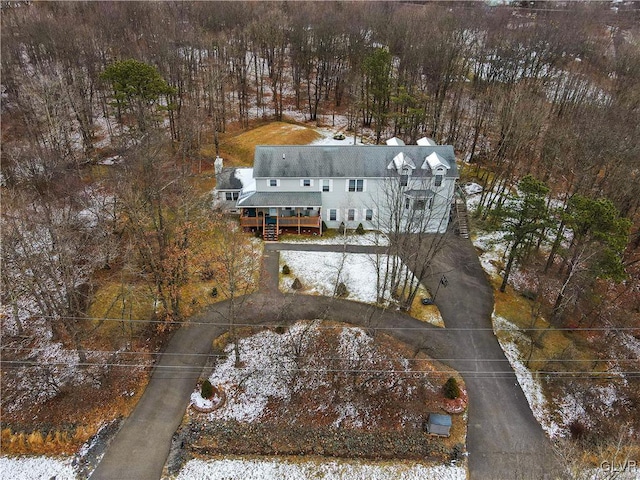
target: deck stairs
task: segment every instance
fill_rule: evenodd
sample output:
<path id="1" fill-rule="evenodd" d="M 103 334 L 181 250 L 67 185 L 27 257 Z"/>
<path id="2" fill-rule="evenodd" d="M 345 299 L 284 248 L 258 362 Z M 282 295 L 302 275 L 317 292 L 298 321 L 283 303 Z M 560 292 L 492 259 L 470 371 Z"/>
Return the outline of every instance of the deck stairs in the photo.
<path id="1" fill-rule="evenodd" d="M 266 241 L 277 241 L 278 239 L 278 229 L 276 225 L 272 224 L 266 224 L 263 230 L 263 240 Z"/>
<path id="2" fill-rule="evenodd" d="M 456 197 L 455 203 L 456 213 L 458 224 L 458 233 L 461 237 L 465 238 L 469 238 L 469 232 L 468 213 L 465 200 L 462 198 Z"/>

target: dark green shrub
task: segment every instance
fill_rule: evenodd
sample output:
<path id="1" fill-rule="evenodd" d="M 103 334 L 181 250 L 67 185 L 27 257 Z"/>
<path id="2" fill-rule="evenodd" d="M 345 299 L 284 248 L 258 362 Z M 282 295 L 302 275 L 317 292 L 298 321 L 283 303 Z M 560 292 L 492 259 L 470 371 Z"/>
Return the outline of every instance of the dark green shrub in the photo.
<path id="1" fill-rule="evenodd" d="M 200 276 L 203 281 L 208 281 L 212 280 L 215 276 L 215 272 L 210 263 L 210 262 L 206 261 L 202 266 L 201 273 L 200 271 Z"/>
<path id="2" fill-rule="evenodd" d="M 348 289 L 347 289 L 346 285 L 342 282 L 341 282 L 337 285 L 335 295 L 339 297 L 345 297 L 349 295 Z"/>
<path id="3" fill-rule="evenodd" d="M 463 459 L 464 453 L 464 445 L 460 443 L 456 443 L 451 450 L 450 455 L 450 461 L 455 462 L 460 461 Z"/>
<path id="4" fill-rule="evenodd" d="M 302 285 L 299 279 L 297 278 L 295 278 L 291 286 L 291 288 L 295 290 L 299 290 L 302 289 Z"/>
<path id="5" fill-rule="evenodd" d="M 201 388 L 201 394 L 202 398 L 206 399 L 210 399 L 213 395 L 213 387 L 209 380 L 206 380 L 202 383 Z"/>
<path id="6" fill-rule="evenodd" d="M 451 399 L 457 399 L 460 395 L 460 389 L 457 381 L 454 377 L 450 377 L 444 385 L 444 394 L 446 398 Z"/>
<path id="7" fill-rule="evenodd" d="M 328 228 L 324 220 L 323 220 L 321 224 L 322 231 L 323 233 L 327 231 L 328 229 Z"/>
<path id="8" fill-rule="evenodd" d="M 289 275 L 290 273 L 290 268 L 285 264 L 282 268 L 282 273 L 285 275 Z"/>
<path id="9" fill-rule="evenodd" d="M 362 223 L 359 223 L 355 231 L 357 234 L 362 235 L 365 233 L 364 227 L 363 227 Z"/>
<path id="10" fill-rule="evenodd" d="M 569 431 L 573 440 L 583 440 L 587 435 L 588 429 L 584 423 L 576 419 L 576 420 L 572 421 L 569 427 Z"/>

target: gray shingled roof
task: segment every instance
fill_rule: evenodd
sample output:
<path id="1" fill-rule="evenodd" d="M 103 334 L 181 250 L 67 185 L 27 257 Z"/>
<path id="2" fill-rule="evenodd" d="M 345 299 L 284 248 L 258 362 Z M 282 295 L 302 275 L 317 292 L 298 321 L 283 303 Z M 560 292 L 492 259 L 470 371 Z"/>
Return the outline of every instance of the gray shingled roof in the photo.
<path id="1" fill-rule="evenodd" d="M 380 145 L 372 146 L 349 146 L 320 145 L 316 146 L 257 146 L 255 151 L 254 170 L 254 178 L 283 178 L 290 177 L 305 178 L 352 178 L 356 177 L 381 178 L 389 175 L 387 167 L 396 155 L 402 152 L 415 160 L 417 165 L 421 165 L 426 157 L 435 152 L 447 161 L 451 167 L 447 172 L 446 177 L 458 177 L 453 147 L 448 145 L 438 146 L 419 146 L 415 145 L 395 146 Z M 415 168 L 413 176 L 432 176 L 431 169 Z"/>
<path id="2" fill-rule="evenodd" d="M 221 172 L 216 176 L 216 190 L 240 190 L 243 186 L 241 180 L 235 176 L 236 170 L 235 166 L 230 168 L 223 168 Z"/>
<path id="3" fill-rule="evenodd" d="M 407 191 L 406 190 L 405 195 L 412 197 L 419 198 L 427 198 L 432 197 L 436 194 L 433 190 L 429 189 L 412 189 Z"/>
<path id="4" fill-rule="evenodd" d="M 321 196 L 321 192 L 257 192 L 237 202 L 239 207 L 292 207 L 296 206 L 311 207 L 322 206 Z"/>

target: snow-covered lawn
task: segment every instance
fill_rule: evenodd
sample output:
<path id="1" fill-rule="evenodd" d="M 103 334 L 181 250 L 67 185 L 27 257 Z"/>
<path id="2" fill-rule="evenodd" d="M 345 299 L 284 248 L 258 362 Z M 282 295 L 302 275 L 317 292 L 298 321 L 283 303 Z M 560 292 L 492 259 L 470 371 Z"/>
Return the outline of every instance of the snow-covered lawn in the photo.
<path id="1" fill-rule="evenodd" d="M 317 131 L 322 137 L 312 142 L 311 145 L 336 145 L 345 146 L 354 144 L 353 134 L 349 132 L 344 131 L 344 127 L 346 126 L 346 117 L 342 116 L 335 116 L 341 126 L 342 124 L 342 128 L 331 129 L 329 128 L 316 128 Z M 334 139 L 333 136 L 340 131 L 345 135 L 345 139 L 341 140 Z M 360 135 L 356 141 L 356 145 L 363 145 Z"/>
<path id="2" fill-rule="evenodd" d="M 367 232 L 361 235 L 355 234 L 317 237 L 317 236 L 308 237 L 296 235 L 288 235 L 281 238 L 281 243 L 301 244 L 306 243 L 310 243 L 322 245 L 351 245 L 374 246 L 385 246 L 389 245 L 389 240 L 387 236 L 379 232 Z"/>
<path id="3" fill-rule="evenodd" d="M 235 368 L 235 357 L 231 345 L 227 347 L 228 358 L 218 364 L 209 379 L 213 386 L 220 387 L 226 392 L 227 402 L 223 407 L 209 414 L 209 419 L 233 420 L 251 422 L 260 418 L 268 404 L 270 398 L 287 399 L 290 395 L 289 370 L 296 367 L 288 358 L 289 343 L 276 333 L 271 331 L 264 331 L 250 337 L 240 340 L 238 346 L 243 368 Z M 299 324 L 290 328 L 286 339 L 304 335 L 304 327 Z M 191 400 L 201 407 L 212 406 L 206 404 L 199 394 L 192 394 Z M 307 339 L 301 338 L 302 343 Z"/>
<path id="4" fill-rule="evenodd" d="M 483 268 L 487 274 L 493 277 L 500 275 L 502 269 L 497 266 L 503 264 L 503 258 L 506 247 L 506 242 L 504 239 L 505 232 L 495 231 L 497 232 L 479 232 L 471 237 L 475 247 L 480 249 L 482 252 L 479 256 L 480 261 Z"/>
<path id="5" fill-rule="evenodd" d="M 279 289 L 285 292 L 292 292 L 291 286 L 295 278 L 299 279 L 303 286 L 305 293 L 332 296 L 340 272 L 340 281 L 344 283 L 349 293 L 346 299 L 367 303 L 375 304 L 377 297 L 377 281 L 376 256 L 371 254 L 357 254 L 351 253 L 345 254 L 334 252 L 303 252 L 282 250 L 280 254 L 281 267 L 285 264 L 289 266 L 291 274 L 280 276 Z M 444 327 L 444 322 L 436 306 L 423 306 L 420 302 L 421 298 L 431 296 L 427 289 L 421 285 L 410 312 L 412 317 L 439 327 Z M 380 254 L 378 263 L 383 269 L 386 263 L 387 256 Z M 365 237 L 364 241 L 375 239 L 375 234 L 371 233 L 363 236 L 354 236 L 358 238 Z M 390 300 L 390 293 L 387 287 L 384 294 L 385 299 Z"/>
<path id="6" fill-rule="evenodd" d="M 0 456 L 0 478 L 8 480 L 39 480 L 43 479 L 68 480 L 73 480 L 77 478 L 73 468 L 71 458 L 60 458 L 40 456 L 32 457 L 12 457 Z"/>
<path id="7" fill-rule="evenodd" d="M 226 358 L 217 363 L 209 379 L 214 386 L 224 388 L 227 400 L 224 406 L 210 413 L 197 415 L 204 427 L 209 422 L 230 421 L 251 422 L 273 422 L 275 414 L 280 422 L 305 425 L 313 417 L 313 425 L 326 425 L 335 428 L 375 428 L 380 424 L 403 425 L 410 429 L 420 429 L 422 416 L 403 406 L 405 401 L 412 401 L 420 383 L 426 392 L 437 392 L 439 384 L 432 384 L 430 378 L 401 374 L 414 368 L 423 371 L 426 365 L 414 366 L 407 359 L 397 358 L 399 351 L 391 350 L 360 328 L 318 321 L 301 321 L 283 331 L 262 330 L 239 341 L 241 367 L 236 367 L 232 343 L 225 348 Z M 313 478 L 336 479 L 466 479 L 466 469 L 462 466 L 432 465 L 410 461 L 394 461 L 326 460 L 320 457 L 294 457 L 263 457 L 259 460 L 246 457 L 216 458 L 207 461 L 192 460 L 185 464 L 178 475 L 177 479 L 274 479 L 293 480 Z M 352 372 L 354 368 L 400 372 L 380 379 L 382 384 L 393 383 L 393 390 L 385 390 L 392 398 L 383 411 L 378 412 L 372 397 L 364 397 L 345 379 L 336 380 L 336 371 Z M 332 388 L 340 388 L 341 394 L 328 404 L 324 401 Z M 290 407 L 291 399 L 306 399 L 305 403 Z M 194 392 L 191 400 L 201 401 Z M 296 413 L 302 404 L 305 413 Z M 273 405 L 278 405 L 278 412 L 273 412 Z M 377 388 L 374 380 L 370 388 Z"/>
<path id="8" fill-rule="evenodd" d="M 280 281 L 280 289 L 287 292 L 292 291 L 290 287 L 294 279 L 298 278 L 303 286 L 305 293 L 333 296 L 335 287 L 339 281 L 344 283 L 348 291 L 347 299 L 368 303 L 376 303 L 377 295 L 376 287 L 377 281 L 376 256 L 371 254 L 345 254 L 333 252 L 310 252 L 288 251 L 284 250 L 280 252 L 281 263 L 288 265 L 291 271 L 291 275 L 282 275 Z M 385 265 L 387 255 L 379 255 L 380 265 Z M 385 289 L 384 298 L 390 299 L 389 290 Z"/>
<path id="9" fill-rule="evenodd" d="M 265 460 L 247 459 L 221 459 L 208 461 L 196 460 L 191 460 L 182 468 L 176 480 L 206 479 L 245 480 L 280 480 L 337 479 L 400 480 L 459 480 L 466 479 L 466 472 L 464 468 L 456 466 L 429 466 L 412 462 L 380 463 L 374 463 L 336 460 L 328 462 L 312 461 L 291 461 L 276 459 Z"/>
<path id="10" fill-rule="evenodd" d="M 357 461 L 337 461 L 324 462 L 312 460 L 291 462 L 285 459 L 272 458 L 267 460 L 245 459 L 190 460 L 179 472 L 176 480 L 205 480 L 209 479 L 242 480 L 305 480 L 311 478 L 337 479 L 404 480 L 466 480 L 466 472 L 464 468 L 456 466 L 430 466 L 412 462 L 382 463 L 372 463 Z M 77 477 L 72 466 L 72 459 L 40 456 L 34 457 L 10 457 L 0 456 L 0 479 L 29 480 L 54 479 L 59 480 L 75 480 Z"/>
<path id="11" fill-rule="evenodd" d="M 219 409 L 207 414 L 210 420 L 233 420 L 245 422 L 253 422 L 268 414 L 268 403 L 275 399 L 287 403 L 293 394 L 305 394 L 329 386 L 326 358 L 339 357 L 341 363 L 330 368 L 360 369 L 365 368 L 385 368 L 390 371 L 403 370 L 410 371 L 412 367 L 409 361 L 389 362 L 384 350 L 380 350 L 373 338 L 357 327 L 332 327 L 338 330 L 330 334 L 334 330 L 322 330 L 320 321 L 312 322 L 298 322 L 282 333 L 265 330 L 239 341 L 239 352 L 242 363 L 242 368 L 235 367 L 235 357 L 232 344 L 227 345 L 227 358 L 219 363 L 209 378 L 212 385 L 222 388 L 226 394 L 226 403 Z M 346 423 L 362 426 L 362 419 L 367 417 L 370 425 L 375 423 L 369 412 L 363 412 L 371 407 L 369 403 L 362 404 L 358 397 L 350 400 L 347 386 L 344 390 L 341 400 L 337 400 L 324 410 L 332 410 L 333 425 L 338 427 Z M 406 391 L 398 395 L 410 397 L 414 388 L 408 379 L 395 380 L 397 391 L 402 391 L 406 382 Z M 200 407 L 208 407 L 198 392 L 194 392 L 191 397 L 193 403 Z M 325 352 L 318 350 L 326 347 L 329 338 L 336 336 L 336 349 Z M 405 418 L 405 422 L 411 422 L 412 418 Z"/>

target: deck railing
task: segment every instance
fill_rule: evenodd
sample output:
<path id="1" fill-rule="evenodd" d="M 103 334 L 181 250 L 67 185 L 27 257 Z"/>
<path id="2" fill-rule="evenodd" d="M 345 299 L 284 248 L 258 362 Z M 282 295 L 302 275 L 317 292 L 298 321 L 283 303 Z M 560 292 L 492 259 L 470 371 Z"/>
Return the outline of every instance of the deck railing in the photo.
<path id="1" fill-rule="evenodd" d="M 279 216 L 281 217 L 267 217 L 271 219 L 276 219 L 276 224 L 280 227 L 311 227 L 316 228 L 320 227 L 321 221 L 321 216 L 289 216 L 285 217 Z M 240 223 L 241 227 L 254 227 L 262 228 L 264 225 L 263 219 L 266 217 L 258 217 L 240 216 Z"/>

